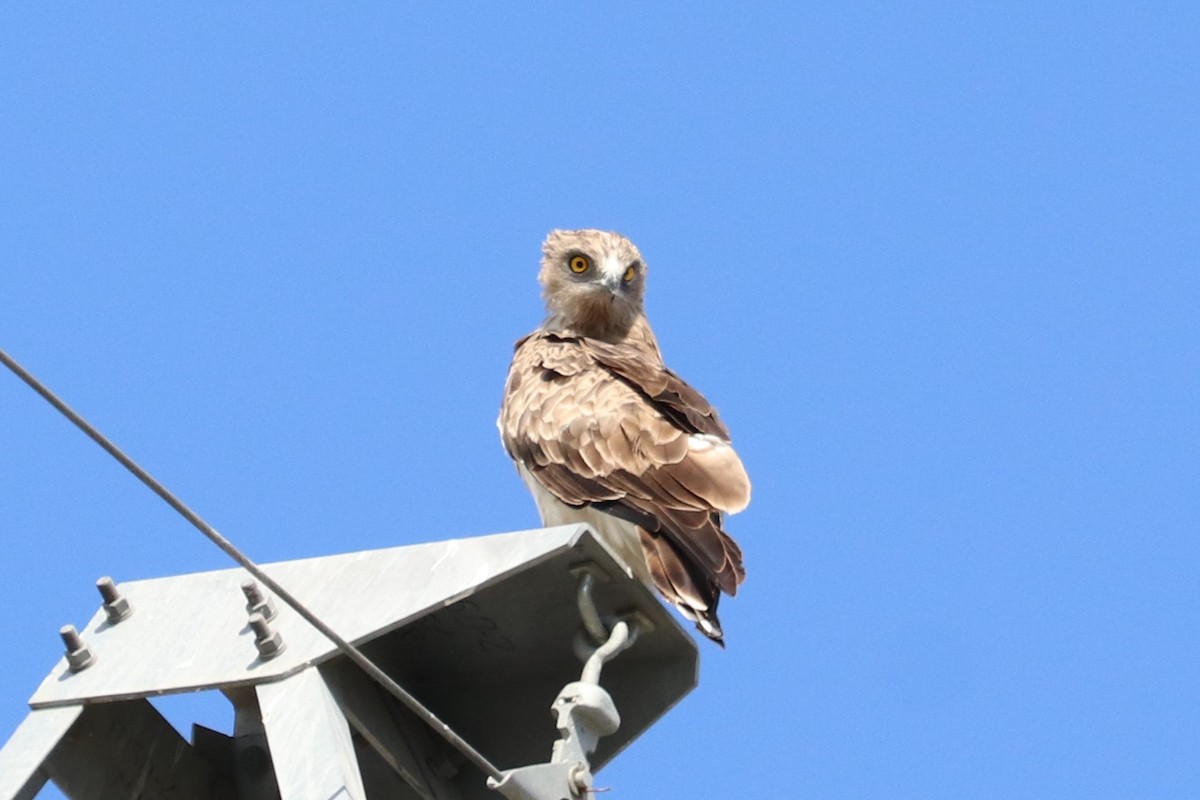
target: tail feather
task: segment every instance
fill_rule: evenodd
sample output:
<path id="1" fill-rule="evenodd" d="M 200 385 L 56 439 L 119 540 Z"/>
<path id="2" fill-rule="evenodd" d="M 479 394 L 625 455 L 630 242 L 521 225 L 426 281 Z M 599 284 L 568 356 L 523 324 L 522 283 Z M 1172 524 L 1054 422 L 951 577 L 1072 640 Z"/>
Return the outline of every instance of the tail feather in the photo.
<path id="1" fill-rule="evenodd" d="M 723 632 L 716 612 L 721 592 L 716 583 L 700 574 L 667 537 L 652 533 L 639 526 L 638 532 L 651 578 L 660 594 L 679 609 L 684 616 L 695 623 L 698 630 L 708 638 L 724 648 Z"/>

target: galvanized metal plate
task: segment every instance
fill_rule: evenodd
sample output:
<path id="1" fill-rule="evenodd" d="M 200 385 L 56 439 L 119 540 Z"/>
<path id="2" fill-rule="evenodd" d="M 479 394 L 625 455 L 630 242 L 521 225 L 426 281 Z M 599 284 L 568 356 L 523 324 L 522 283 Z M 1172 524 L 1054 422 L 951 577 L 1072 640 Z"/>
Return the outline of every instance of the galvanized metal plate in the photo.
<path id="1" fill-rule="evenodd" d="M 202 756 L 197 753 L 146 699 L 74 707 L 82 712 L 40 767 L 64 795 L 75 800 L 111 800 L 115 798 L 155 798 L 159 800 L 214 800 L 231 797 L 231 788 Z M 65 709 L 47 709 L 33 714 Z"/>
<path id="2" fill-rule="evenodd" d="M 590 762 L 598 770 L 695 687 L 698 655 L 694 639 L 676 623 L 674 616 L 640 581 L 626 577 L 612 556 L 588 533 L 571 549 L 563 550 L 521 572 L 519 576 L 484 587 L 457 602 L 364 644 L 363 652 L 494 763 L 504 769 L 547 761 L 558 735 L 550 706 L 565 684 L 579 679 L 583 665 L 571 646 L 583 627 L 575 599 L 580 562 L 592 564 L 609 577 L 597 581 L 593 593 L 601 615 L 634 611 L 651 628 L 640 633 L 636 642 L 604 667 L 600 683 L 610 693 L 622 719 L 618 732 L 602 739 Z M 452 782 L 464 799 L 495 797 L 484 787 L 482 774 L 466 763 Z M 379 701 L 392 712 L 400 713 L 395 703 L 381 692 Z M 343 665 L 339 658 L 321 671 Z"/>
<path id="3" fill-rule="evenodd" d="M 312 667 L 284 680 L 257 687 L 263 723 L 266 730 L 281 800 L 306 800 L 310 798 L 336 798 L 340 800 L 365 800 L 366 796 L 348 723 L 317 670 Z"/>
<path id="4" fill-rule="evenodd" d="M 576 525 L 266 565 L 266 570 L 500 768 L 546 762 L 557 737 L 550 706 L 563 685 L 579 678 L 582 665 L 571 645 L 583 628 L 576 597 L 581 566 L 599 576 L 592 594 L 602 615 L 630 615 L 642 628 L 637 642 L 604 668 L 601 683 L 610 692 L 623 719 L 617 732 L 602 739 L 590 762 L 594 771 L 613 757 L 695 686 L 698 657 L 695 643 L 666 607 L 585 527 Z M 136 610 L 130 618 L 113 625 L 100 610 L 82 634 L 96 656 L 94 665 L 72 674 L 62 660 L 30 701 L 38 709 L 212 688 L 232 689 L 281 681 L 317 664 L 341 706 L 348 686 L 382 713 L 365 716 L 359 707 L 341 709 L 355 727 L 353 751 L 368 755 L 370 785 L 413 783 L 435 795 L 480 800 L 494 796 L 476 767 L 464 762 L 397 701 L 372 682 L 294 612 L 277 601 L 278 614 L 272 622 L 287 646 L 275 659 L 260 659 L 247 620 L 242 569 L 125 583 L 120 587 Z M 414 761 L 382 757 L 375 748 L 395 746 L 396 733 Z"/>
<path id="5" fill-rule="evenodd" d="M 32 800 L 48 780 L 48 776 L 40 767 L 82 712 L 82 706 L 71 707 L 33 711 L 21 723 L 0 752 L 0 800 Z"/>
<path id="6" fill-rule="evenodd" d="M 285 651 L 267 662 L 259 657 L 247 619 L 246 602 L 240 586 L 249 575 L 239 568 L 122 583 L 119 587 L 134 607 L 133 615 L 112 625 L 100 609 L 81 633 L 97 660 L 91 667 L 73 674 L 62 659 L 29 700 L 37 708 L 83 702 L 131 698 L 277 680 L 336 653 L 335 647 L 287 606 L 276 599 L 278 614 L 270 624 L 284 637 Z M 575 546 L 588 529 L 573 525 L 267 564 L 263 569 L 348 640 L 357 643 L 374 638 Z M 587 532 L 590 549 L 601 548 Z"/>

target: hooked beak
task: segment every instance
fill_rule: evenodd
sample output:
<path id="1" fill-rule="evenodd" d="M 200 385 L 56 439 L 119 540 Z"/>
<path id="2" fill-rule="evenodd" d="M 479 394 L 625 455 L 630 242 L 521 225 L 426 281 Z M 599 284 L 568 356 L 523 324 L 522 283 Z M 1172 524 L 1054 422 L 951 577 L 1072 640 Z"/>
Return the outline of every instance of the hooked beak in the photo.
<path id="1" fill-rule="evenodd" d="M 592 291 L 609 295 L 615 298 L 620 292 L 621 281 L 619 276 L 615 278 L 604 275 L 589 285 Z"/>

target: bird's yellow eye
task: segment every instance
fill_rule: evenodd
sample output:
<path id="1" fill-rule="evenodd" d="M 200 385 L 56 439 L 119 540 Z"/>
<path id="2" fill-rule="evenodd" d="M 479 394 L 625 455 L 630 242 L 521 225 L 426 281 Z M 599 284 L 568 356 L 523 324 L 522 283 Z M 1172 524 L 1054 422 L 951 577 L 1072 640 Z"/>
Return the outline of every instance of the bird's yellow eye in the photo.
<path id="1" fill-rule="evenodd" d="M 581 274 L 587 271 L 590 267 L 590 263 L 587 257 L 582 255 L 574 255 L 569 262 L 569 267 L 571 271 L 577 274 Z"/>
<path id="2" fill-rule="evenodd" d="M 631 265 L 626 270 L 623 275 L 623 279 L 625 282 L 629 282 L 633 281 L 637 274 L 636 267 Z"/>

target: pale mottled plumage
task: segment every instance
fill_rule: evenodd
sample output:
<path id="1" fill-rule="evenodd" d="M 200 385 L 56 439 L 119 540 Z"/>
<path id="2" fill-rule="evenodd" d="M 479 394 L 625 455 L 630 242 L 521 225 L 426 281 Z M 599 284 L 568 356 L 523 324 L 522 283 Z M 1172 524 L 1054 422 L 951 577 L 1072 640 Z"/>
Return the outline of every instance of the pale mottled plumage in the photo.
<path id="1" fill-rule="evenodd" d="M 720 643 L 722 634 L 716 612 L 721 591 L 733 596 L 745 576 L 740 548 L 722 529 L 722 514 L 740 511 L 749 503 L 750 482 L 716 413 L 704 398 L 665 366 L 643 310 L 645 264 L 633 243 L 618 234 L 594 230 L 555 231 L 545 240 L 540 276 L 549 316 L 541 328 L 517 342 L 498 422 L 504 444 L 535 498 L 545 525 L 587 521 L 641 578 L 679 608 L 706 635 Z"/>

